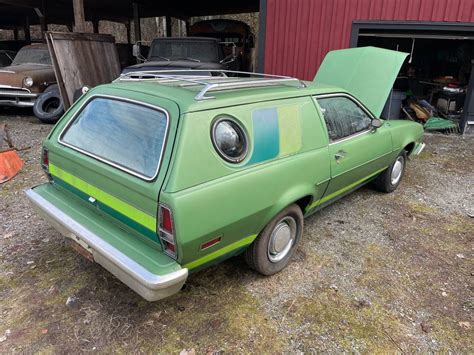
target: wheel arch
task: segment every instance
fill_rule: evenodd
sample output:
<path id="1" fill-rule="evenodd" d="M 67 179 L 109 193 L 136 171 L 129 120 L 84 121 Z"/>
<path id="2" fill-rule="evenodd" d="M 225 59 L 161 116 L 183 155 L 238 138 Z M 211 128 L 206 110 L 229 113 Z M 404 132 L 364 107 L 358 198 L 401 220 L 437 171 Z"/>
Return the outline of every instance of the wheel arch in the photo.
<path id="1" fill-rule="evenodd" d="M 411 153 L 412 153 L 415 147 L 415 142 L 411 142 L 407 144 L 406 144 L 403 149 L 404 150 L 406 151 L 408 157 Z"/>
<path id="2" fill-rule="evenodd" d="M 281 195 L 279 199 L 275 202 L 273 206 L 269 211 L 265 219 L 264 227 L 279 213 L 283 210 L 290 205 L 294 204 L 298 205 L 301 209 L 303 214 L 305 213 L 305 208 L 310 205 L 314 198 L 314 185 L 298 185 L 291 188 Z"/>

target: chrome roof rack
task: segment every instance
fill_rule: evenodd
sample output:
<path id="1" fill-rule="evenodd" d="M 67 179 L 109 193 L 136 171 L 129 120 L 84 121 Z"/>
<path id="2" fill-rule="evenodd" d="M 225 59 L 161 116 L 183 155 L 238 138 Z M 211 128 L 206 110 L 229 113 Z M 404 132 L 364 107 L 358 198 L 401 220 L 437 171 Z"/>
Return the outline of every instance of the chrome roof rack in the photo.
<path id="1" fill-rule="evenodd" d="M 290 85 L 296 84 L 296 88 L 303 88 L 307 85 L 302 81 L 294 77 L 274 75 L 237 71 L 225 70 L 190 69 L 178 70 L 137 71 L 123 74 L 114 81 L 151 81 L 160 84 L 174 84 L 180 87 L 204 86 L 195 96 L 195 100 L 200 101 L 216 98 L 213 96 L 208 96 L 207 93 L 211 91 L 246 88 L 253 88 L 269 86 Z M 230 76 L 227 74 L 236 75 L 244 75 L 248 77 Z M 186 73 L 186 75 L 179 75 L 180 72 Z M 210 73 L 211 75 L 206 75 L 202 73 Z M 196 73 L 194 75 L 189 73 Z"/>

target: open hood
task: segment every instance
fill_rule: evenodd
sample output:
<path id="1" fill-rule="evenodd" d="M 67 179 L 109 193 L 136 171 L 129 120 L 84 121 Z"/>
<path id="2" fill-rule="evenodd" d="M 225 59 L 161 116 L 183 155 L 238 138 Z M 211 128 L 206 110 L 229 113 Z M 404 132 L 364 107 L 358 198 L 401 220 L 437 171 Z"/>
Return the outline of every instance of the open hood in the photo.
<path id="1" fill-rule="evenodd" d="M 356 48 L 337 50 L 329 52 L 325 57 L 314 79 L 314 82 L 327 84 L 339 87 L 351 93 L 365 105 L 376 117 L 380 117 L 381 113 L 393 86 L 395 80 L 405 59 L 409 54 L 375 47 L 361 47 Z"/>

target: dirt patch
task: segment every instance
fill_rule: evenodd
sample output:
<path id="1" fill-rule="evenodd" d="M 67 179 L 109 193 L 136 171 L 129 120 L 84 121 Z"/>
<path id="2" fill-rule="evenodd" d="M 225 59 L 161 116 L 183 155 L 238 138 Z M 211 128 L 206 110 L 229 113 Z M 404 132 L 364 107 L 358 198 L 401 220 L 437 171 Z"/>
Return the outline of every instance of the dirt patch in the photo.
<path id="1" fill-rule="evenodd" d="M 153 303 L 147 303 L 103 269 L 82 259 L 67 246 L 62 237 L 31 211 L 22 191 L 46 180 L 39 166 L 40 143 L 52 127 L 41 124 L 26 111 L 4 110 L 0 112 L 0 122 L 9 123 L 15 143 L 20 146 L 31 145 L 31 149 L 20 153 L 26 164 L 22 172 L 13 180 L 0 186 L 0 352 L 76 352 L 101 351 L 177 353 L 186 348 L 194 348 L 199 353 L 220 351 L 269 353 L 305 351 L 405 352 L 422 351 L 472 352 L 474 348 L 473 335 L 473 225 L 474 199 L 473 136 L 428 135 L 426 150 L 420 157 L 409 162 L 408 169 L 400 188 L 392 194 L 386 195 L 364 188 L 319 212 L 306 220 L 304 236 L 294 261 L 282 272 L 272 277 L 262 277 L 248 270 L 241 258 L 236 258 L 191 276 L 185 290 L 168 299 Z M 75 307 L 66 307 L 67 298 L 75 296 Z"/>

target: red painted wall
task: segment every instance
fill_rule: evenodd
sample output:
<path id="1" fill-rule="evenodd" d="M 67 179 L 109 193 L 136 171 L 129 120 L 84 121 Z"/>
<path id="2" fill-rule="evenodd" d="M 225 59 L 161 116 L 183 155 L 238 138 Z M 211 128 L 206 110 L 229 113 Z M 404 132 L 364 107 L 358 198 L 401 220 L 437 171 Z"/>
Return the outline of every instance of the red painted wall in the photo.
<path id="1" fill-rule="evenodd" d="M 321 62 L 328 51 L 348 47 L 352 28 L 352 21 L 357 20 L 439 21 L 460 22 L 474 22 L 474 0 L 267 0 L 267 7 L 264 68 L 266 73 L 289 75 L 304 79 L 312 80 Z"/>

